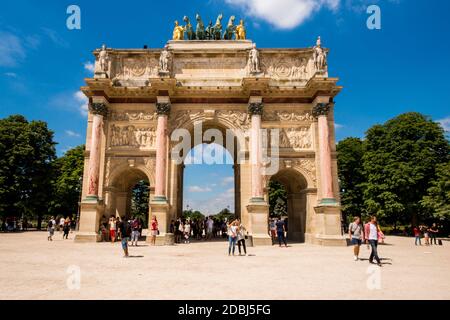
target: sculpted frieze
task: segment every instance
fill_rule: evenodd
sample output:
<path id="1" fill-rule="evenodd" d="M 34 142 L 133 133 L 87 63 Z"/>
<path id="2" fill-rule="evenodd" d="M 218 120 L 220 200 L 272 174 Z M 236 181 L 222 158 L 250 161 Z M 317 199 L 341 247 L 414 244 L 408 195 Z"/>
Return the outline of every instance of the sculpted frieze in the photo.
<path id="1" fill-rule="evenodd" d="M 156 142 L 156 130 L 153 128 L 139 128 L 131 125 L 125 126 L 119 126 L 113 124 L 111 127 L 110 143 L 110 147 L 135 147 L 150 148 L 155 146 Z"/>
<path id="2" fill-rule="evenodd" d="M 263 120 L 266 121 L 282 121 L 286 122 L 289 121 L 314 121 L 314 117 L 313 116 L 310 112 L 306 111 L 296 112 L 288 111 L 272 110 L 268 110 L 263 113 Z"/>
<path id="3" fill-rule="evenodd" d="M 295 150 L 308 150 L 312 149 L 312 138 L 311 129 L 308 127 L 304 127 L 300 128 L 296 128 L 282 129 L 280 132 L 280 141 L 279 146 L 282 148 L 292 148 Z"/>
<path id="4" fill-rule="evenodd" d="M 157 114 L 154 112 L 130 111 L 124 111 L 122 112 L 113 112 L 112 111 L 110 120 L 113 121 L 147 121 L 156 120 Z"/>

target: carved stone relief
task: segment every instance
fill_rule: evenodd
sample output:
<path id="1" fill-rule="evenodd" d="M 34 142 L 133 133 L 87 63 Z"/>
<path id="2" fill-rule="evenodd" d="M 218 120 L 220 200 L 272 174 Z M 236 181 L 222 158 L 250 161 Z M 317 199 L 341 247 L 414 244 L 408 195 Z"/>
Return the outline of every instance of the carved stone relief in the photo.
<path id="1" fill-rule="evenodd" d="M 276 80 L 284 79 L 291 80 L 308 80 L 311 76 L 308 59 L 305 57 L 288 56 L 268 55 L 263 55 L 262 60 L 262 64 L 263 70 L 266 75 Z"/>
<path id="2" fill-rule="evenodd" d="M 116 64 L 114 79 L 117 80 L 144 79 L 151 77 L 158 77 L 158 70 L 159 62 L 157 58 L 151 57 L 141 57 L 137 58 L 131 57 L 120 57 Z"/>
<path id="3" fill-rule="evenodd" d="M 266 121 L 314 121 L 314 117 L 313 116 L 310 112 L 306 111 L 301 112 L 279 111 L 278 110 L 270 111 L 268 110 L 263 113 L 263 120 Z"/>
<path id="4" fill-rule="evenodd" d="M 135 121 L 156 120 L 157 116 L 155 112 L 151 112 L 131 111 L 127 111 L 123 112 L 115 112 L 111 113 L 111 121 Z"/>
<path id="5" fill-rule="evenodd" d="M 311 129 L 308 127 L 304 127 L 300 128 L 294 128 L 284 129 L 280 130 L 280 142 L 279 144 L 280 148 L 292 148 L 295 150 L 308 150 L 312 149 L 312 138 Z"/>
<path id="6" fill-rule="evenodd" d="M 156 130 L 153 128 L 138 128 L 131 125 L 125 126 L 111 125 L 110 147 L 137 147 L 150 148 L 155 146 L 156 142 Z"/>

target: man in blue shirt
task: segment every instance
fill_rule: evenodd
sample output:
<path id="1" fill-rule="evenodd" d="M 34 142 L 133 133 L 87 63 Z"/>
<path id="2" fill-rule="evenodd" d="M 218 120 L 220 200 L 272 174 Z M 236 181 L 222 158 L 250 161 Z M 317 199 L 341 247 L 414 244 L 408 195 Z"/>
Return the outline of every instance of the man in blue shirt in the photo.
<path id="1" fill-rule="evenodd" d="M 287 246 L 287 242 L 285 236 L 285 225 L 284 220 L 280 219 L 276 222 L 277 231 L 277 235 L 280 248 L 282 245 L 282 240 L 284 244 L 286 248 Z"/>

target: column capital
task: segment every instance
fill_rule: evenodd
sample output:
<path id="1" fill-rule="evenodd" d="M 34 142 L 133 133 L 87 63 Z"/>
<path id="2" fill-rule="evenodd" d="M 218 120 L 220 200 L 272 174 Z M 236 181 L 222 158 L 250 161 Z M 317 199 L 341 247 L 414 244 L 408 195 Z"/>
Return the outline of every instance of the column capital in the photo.
<path id="1" fill-rule="evenodd" d="M 105 117 L 108 113 L 108 105 L 104 102 L 91 102 L 93 103 L 89 103 L 89 110 L 92 114 L 96 115 L 100 115 Z"/>
<path id="2" fill-rule="evenodd" d="M 263 102 L 250 102 L 248 106 L 248 111 L 250 115 L 257 115 L 261 116 L 263 114 L 263 110 L 264 106 Z"/>
<path id="3" fill-rule="evenodd" d="M 331 108 L 331 104 L 329 103 L 318 103 L 313 107 L 312 114 L 315 118 L 318 118 L 320 116 L 327 116 Z"/>
<path id="4" fill-rule="evenodd" d="M 156 113 L 159 115 L 169 115 L 171 108 L 171 103 L 169 102 L 157 102 L 156 105 Z"/>

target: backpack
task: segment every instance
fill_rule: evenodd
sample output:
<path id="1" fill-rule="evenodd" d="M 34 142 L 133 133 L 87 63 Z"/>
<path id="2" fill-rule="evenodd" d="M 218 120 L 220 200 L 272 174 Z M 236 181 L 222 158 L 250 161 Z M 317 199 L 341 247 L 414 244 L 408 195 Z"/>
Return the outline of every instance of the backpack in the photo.
<path id="1" fill-rule="evenodd" d="M 52 228 L 53 227 L 53 223 L 52 220 L 49 220 L 48 225 L 49 228 Z"/>

